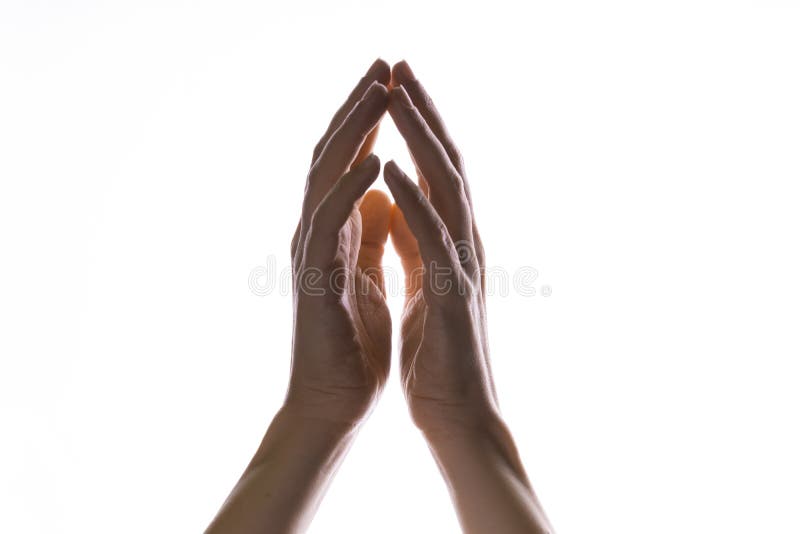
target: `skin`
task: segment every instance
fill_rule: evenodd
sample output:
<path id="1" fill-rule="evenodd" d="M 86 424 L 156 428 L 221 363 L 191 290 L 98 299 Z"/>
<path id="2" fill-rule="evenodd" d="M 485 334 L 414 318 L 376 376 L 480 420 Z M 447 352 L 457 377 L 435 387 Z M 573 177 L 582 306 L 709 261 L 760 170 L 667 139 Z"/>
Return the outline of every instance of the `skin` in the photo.
<path id="1" fill-rule="evenodd" d="M 431 99 L 404 61 L 393 67 L 389 113 L 408 146 L 417 171 L 419 187 L 391 160 L 384 168 L 384 178 L 396 202 L 389 231 L 406 273 L 406 301 L 401 326 L 400 353 L 403 387 L 413 420 L 423 433 L 447 483 L 464 532 L 475 533 L 497 532 L 508 533 L 553 532 L 520 461 L 511 433 L 500 416 L 489 360 L 486 324 L 484 255 L 462 159 Z"/>
<path id="2" fill-rule="evenodd" d="M 377 402 L 390 371 L 391 321 L 385 299 L 381 257 L 390 233 L 406 274 L 406 302 L 401 322 L 400 373 L 411 416 L 428 443 L 448 487 L 464 532 L 477 533 L 553 532 L 523 469 L 510 432 L 500 416 L 490 369 L 485 314 L 484 256 L 461 158 L 429 96 L 404 61 L 392 69 L 380 59 L 373 64 L 334 117 L 313 152 L 301 216 L 292 244 L 295 315 L 291 375 L 286 398 L 246 470 L 206 532 L 213 533 L 272 533 L 303 532 L 310 523 L 326 489 L 360 428 Z M 393 161 L 386 164 L 383 175 L 396 204 L 380 191 L 367 191 L 380 173 L 379 159 L 370 153 L 381 118 L 387 111 L 406 142 L 415 164 L 419 184 L 413 182 Z"/>

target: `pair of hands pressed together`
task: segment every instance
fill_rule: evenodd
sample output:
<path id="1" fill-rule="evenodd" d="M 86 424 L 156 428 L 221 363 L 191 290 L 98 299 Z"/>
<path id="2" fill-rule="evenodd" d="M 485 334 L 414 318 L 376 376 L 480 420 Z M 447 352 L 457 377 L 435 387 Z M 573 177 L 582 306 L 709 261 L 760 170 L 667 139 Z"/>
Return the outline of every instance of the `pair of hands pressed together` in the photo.
<path id="1" fill-rule="evenodd" d="M 431 102 L 404 62 L 397 65 L 392 74 L 390 92 L 388 64 L 376 62 L 334 118 L 315 151 L 308 179 L 301 220 L 292 248 L 295 278 L 295 315 L 294 354 L 287 407 L 323 420 L 357 424 L 372 407 L 389 375 L 391 346 L 391 321 L 384 297 L 381 257 L 390 231 L 406 273 L 406 302 L 401 331 L 401 378 L 414 421 L 425 431 L 455 424 L 477 424 L 489 419 L 496 411 L 485 340 L 483 293 L 479 283 L 482 258 L 471 251 L 481 250 L 459 156 Z M 387 110 L 407 143 L 424 188 L 430 192 L 430 198 L 391 161 L 384 167 L 384 177 L 397 205 L 377 189 L 364 193 L 380 174 L 378 157 L 369 153 L 381 118 Z M 424 273 L 438 274 L 435 280 L 424 278 L 422 264 L 435 266 Z"/>
<path id="2" fill-rule="evenodd" d="M 381 267 L 383 248 L 390 234 L 405 271 L 406 298 L 400 332 L 400 376 L 412 419 L 425 437 L 446 480 L 464 532 L 551 532 L 550 527 L 526 476 L 510 433 L 500 417 L 490 369 L 485 314 L 484 258 L 462 160 L 428 94 L 404 61 L 391 68 L 377 59 L 336 114 L 314 150 L 299 224 L 291 245 L 293 267 L 294 327 L 291 376 L 286 398 L 249 466 L 207 532 L 301 532 L 308 526 L 330 480 L 363 421 L 376 403 L 389 376 L 391 353 L 391 324 Z M 380 121 L 387 111 L 408 145 L 419 180 L 418 186 L 391 160 L 382 171 L 396 205 L 380 191 L 367 191 L 380 173 L 380 161 L 371 151 Z"/>

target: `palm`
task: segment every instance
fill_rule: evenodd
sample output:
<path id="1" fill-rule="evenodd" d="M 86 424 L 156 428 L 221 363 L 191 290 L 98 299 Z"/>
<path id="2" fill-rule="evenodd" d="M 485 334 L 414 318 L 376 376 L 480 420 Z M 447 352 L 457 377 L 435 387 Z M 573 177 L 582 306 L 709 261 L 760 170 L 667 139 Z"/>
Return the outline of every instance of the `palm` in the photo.
<path id="1" fill-rule="evenodd" d="M 484 347 L 485 333 L 480 313 L 473 313 L 479 306 L 466 308 L 462 318 L 451 314 L 445 317 L 438 309 L 429 307 L 425 302 L 422 290 L 418 290 L 407 299 L 401 327 L 400 349 L 402 372 L 402 382 L 412 416 L 421 425 L 437 420 L 459 418 L 465 404 L 472 404 L 475 397 L 487 398 L 485 394 L 493 388 Z M 460 328 L 453 328 L 453 324 L 460 324 Z"/>
<path id="2" fill-rule="evenodd" d="M 369 410 L 386 380 L 389 372 L 391 344 L 391 320 L 382 289 L 382 277 L 375 276 L 375 270 L 366 265 L 358 266 L 386 239 L 388 214 L 383 215 L 379 206 L 385 202 L 369 193 L 362 204 L 362 209 L 353 211 L 339 234 L 338 251 L 331 266 L 313 287 L 303 277 L 309 275 L 302 264 L 295 271 L 295 293 L 297 312 L 316 318 L 312 321 L 296 322 L 293 351 L 309 356 L 294 361 L 290 392 L 295 392 L 318 413 L 322 412 L 333 418 L 343 420 L 357 420 Z"/>
<path id="3" fill-rule="evenodd" d="M 341 367 L 343 372 L 349 373 L 349 387 L 353 388 L 359 383 L 364 395 L 372 395 L 382 386 L 388 375 L 390 360 L 391 321 L 383 290 L 377 285 L 383 281 L 369 276 L 359 265 L 359 258 L 373 245 L 362 242 L 365 219 L 360 210 L 354 210 L 340 235 L 340 252 L 337 256 L 336 265 L 341 274 L 340 279 L 344 289 L 341 298 L 331 310 L 332 315 L 340 314 L 341 318 L 331 317 L 331 324 L 342 324 L 341 331 L 330 333 L 339 338 L 340 345 L 331 343 L 330 347 L 336 352 L 344 351 L 345 361 L 347 353 L 357 354 L 358 358 L 352 358 L 352 366 L 341 366 L 342 357 L 332 353 L 328 363 L 335 369 L 326 369 L 334 373 L 336 367 Z M 372 219 L 366 219 L 369 232 Z"/>

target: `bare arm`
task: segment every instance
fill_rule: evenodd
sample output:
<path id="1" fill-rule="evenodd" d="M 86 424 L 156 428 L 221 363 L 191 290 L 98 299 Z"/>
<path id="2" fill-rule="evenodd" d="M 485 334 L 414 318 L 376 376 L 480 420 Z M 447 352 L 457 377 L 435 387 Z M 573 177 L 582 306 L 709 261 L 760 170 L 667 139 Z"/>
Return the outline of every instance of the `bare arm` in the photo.
<path id="1" fill-rule="evenodd" d="M 512 436 L 499 418 L 483 427 L 445 429 L 441 428 L 433 435 L 426 435 L 429 446 L 447 483 L 464 531 L 470 533 L 500 532 L 509 534 L 516 533 L 552 533 L 550 525 L 528 479 L 517 453 Z"/>
<path id="2" fill-rule="evenodd" d="M 303 532 L 310 523 L 325 491 L 356 433 L 356 428 L 315 419 L 308 419 L 281 409 L 273 420 L 260 446 L 235 487 L 207 531 L 211 533 L 268 533 Z"/>
<path id="3" fill-rule="evenodd" d="M 390 203 L 386 195 L 364 194 L 380 173 L 380 161 L 369 153 L 379 121 L 385 112 L 388 100 L 389 66 L 379 59 L 372 66 L 334 118 L 313 153 L 300 222 L 292 242 L 294 318 L 291 377 L 284 404 L 272 422 L 258 450 L 207 531 L 213 534 L 286 533 L 303 532 L 310 522 L 327 487 L 361 425 L 377 401 L 389 373 L 391 324 L 385 300 L 380 262 L 388 231 Z"/>

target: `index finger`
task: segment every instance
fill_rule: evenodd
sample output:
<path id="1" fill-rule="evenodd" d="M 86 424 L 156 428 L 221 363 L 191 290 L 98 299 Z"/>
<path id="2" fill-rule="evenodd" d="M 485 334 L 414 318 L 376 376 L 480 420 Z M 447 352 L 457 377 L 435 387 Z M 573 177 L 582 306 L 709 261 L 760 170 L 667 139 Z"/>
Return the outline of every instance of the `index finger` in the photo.
<path id="1" fill-rule="evenodd" d="M 341 125 L 347 116 L 361 99 L 372 84 L 376 81 L 384 85 L 388 84 L 390 80 L 390 69 L 388 63 L 379 58 L 373 63 L 348 96 L 346 100 L 333 116 L 325 132 L 314 148 L 311 165 L 317 160 L 325 146 L 333 134 Z M 367 157 L 365 153 L 361 159 Z"/>
<path id="2" fill-rule="evenodd" d="M 439 140 L 451 161 L 458 171 L 464 181 L 465 181 L 463 159 L 460 152 L 451 137 L 437 108 L 422 84 L 416 77 L 407 62 L 403 60 L 393 66 L 391 73 L 393 85 L 402 85 L 406 90 L 412 102 L 419 111 L 434 134 Z"/>
<path id="3" fill-rule="evenodd" d="M 473 241 L 477 258 L 480 265 L 484 265 L 484 253 L 482 244 L 475 220 L 474 208 L 468 179 L 466 175 L 464 162 L 460 151 L 451 136 L 441 116 L 432 99 L 407 62 L 403 60 L 394 65 L 391 72 L 392 85 L 402 85 L 413 103 L 443 147 L 453 166 L 457 169 L 462 181 L 466 198 L 470 209 L 472 224 Z"/>
<path id="4" fill-rule="evenodd" d="M 346 100 L 334 114 L 326 130 L 313 149 L 311 167 L 315 163 L 333 134 L 342 124 L 347 116 L 361 99 L 375 80 L 386 86 L 390 81 L 390 66 L 383 60 L 378 57 L 372 64 L 350 93 Z M 374 143 L 378 127 L 376 126 L 367 136 L 353 162 L 353 166 L 358 165 L 368 156 Z M 301 224 L 299 220 L 291 242 L 291 257 L 295 256 L 300 240 Z"/>

